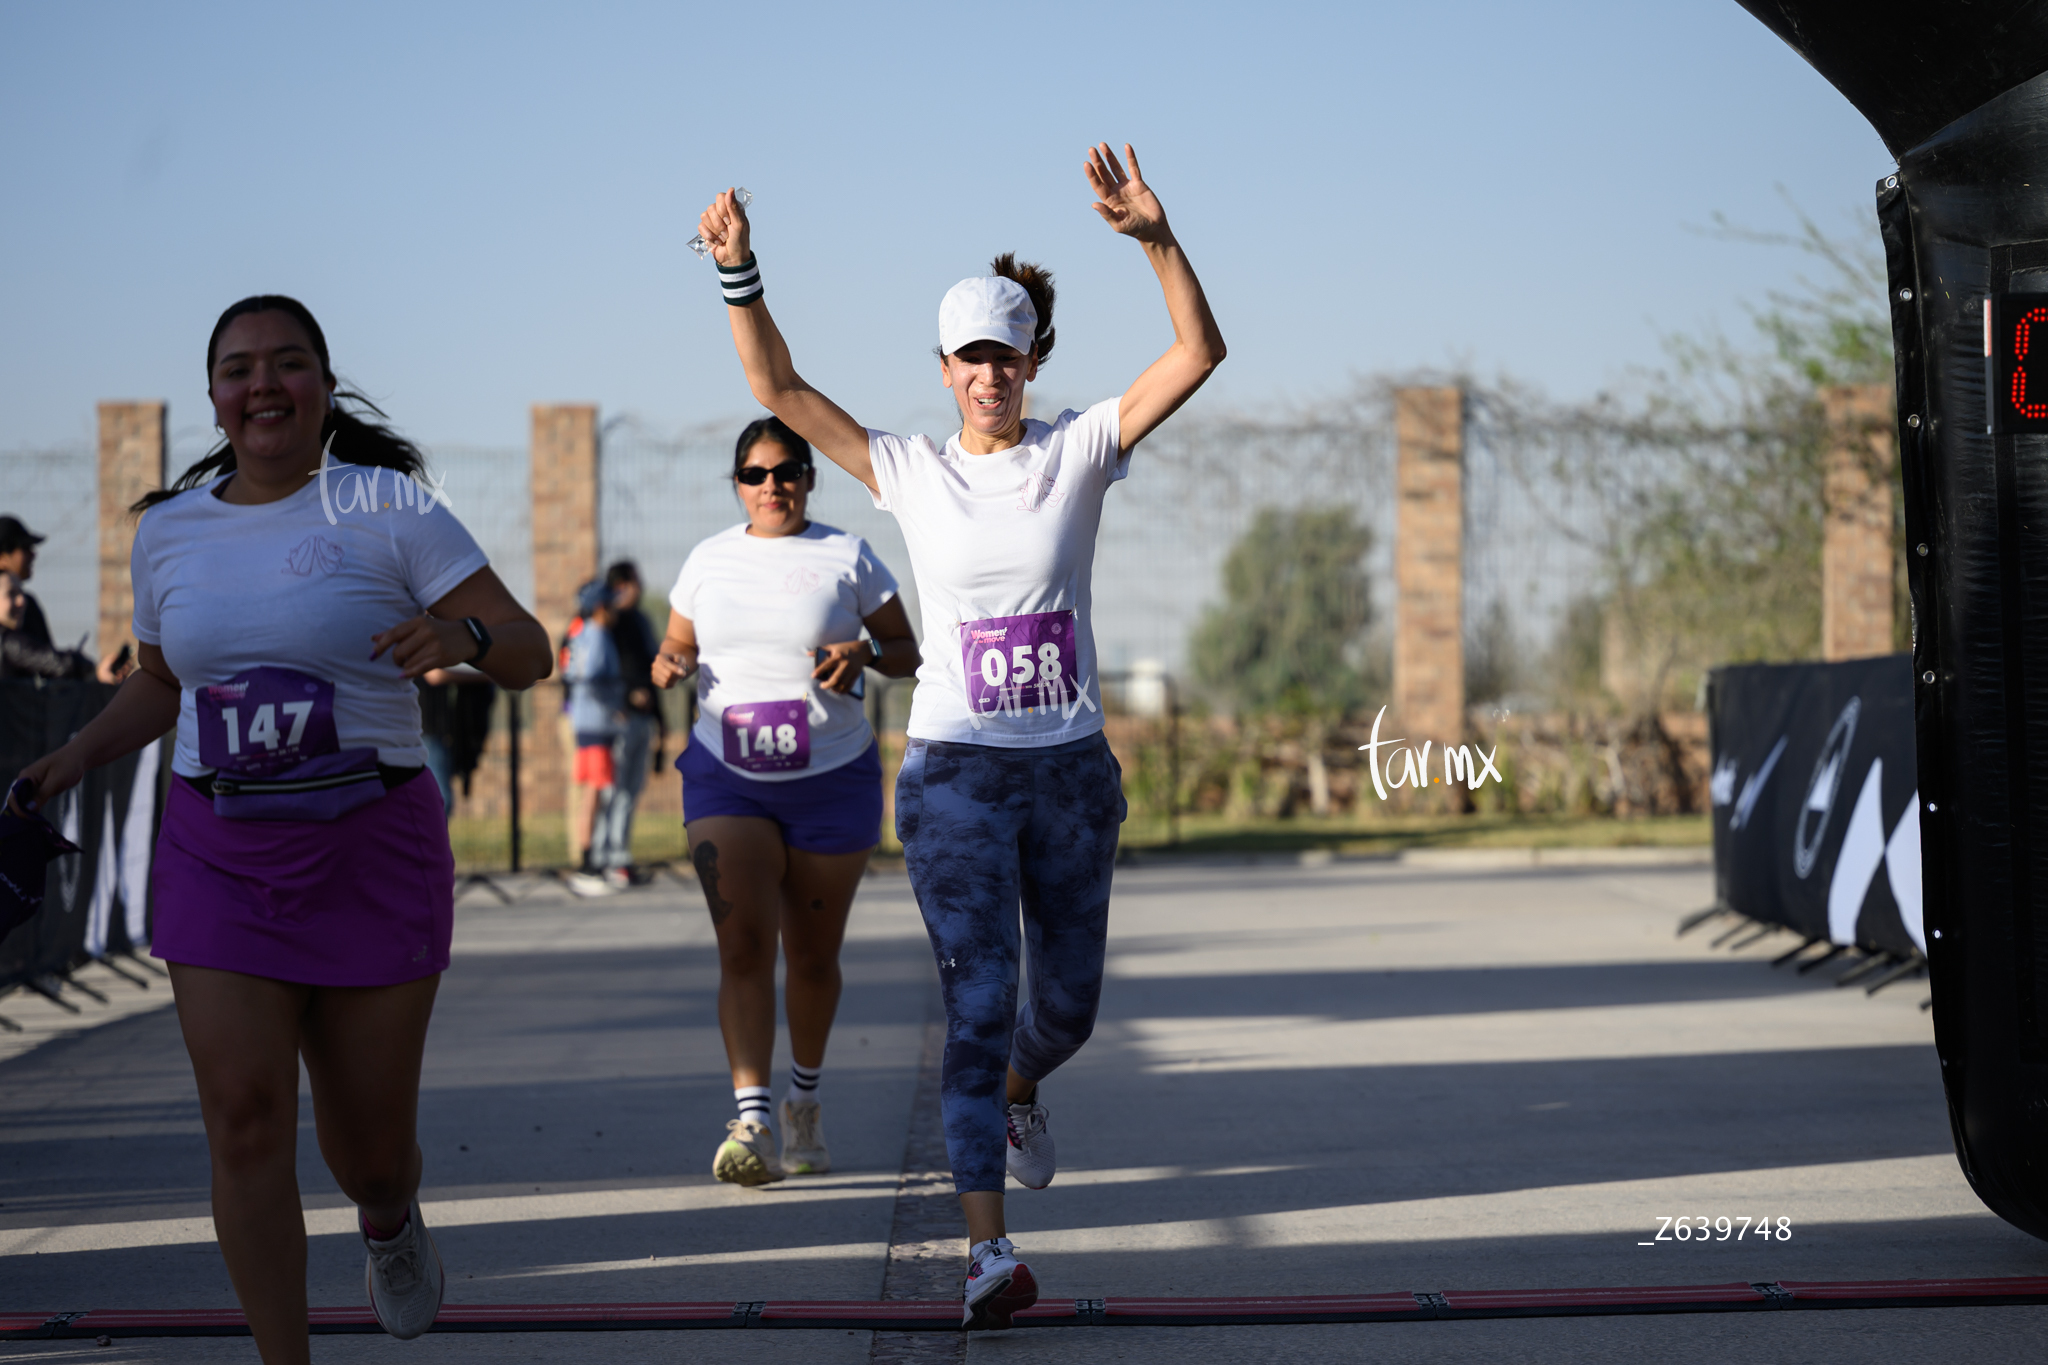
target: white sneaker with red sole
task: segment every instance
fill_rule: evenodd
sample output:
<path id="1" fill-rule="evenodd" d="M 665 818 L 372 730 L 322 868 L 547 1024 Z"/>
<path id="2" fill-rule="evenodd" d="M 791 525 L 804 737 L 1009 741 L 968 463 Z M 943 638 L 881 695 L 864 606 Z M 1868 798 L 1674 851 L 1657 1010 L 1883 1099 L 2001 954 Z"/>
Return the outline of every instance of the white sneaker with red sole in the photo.
<path id="1" fill-rule="evenodd" d="M 963 1295 L 963 1331 L 1010 1329 L 1014 1313 L 1034 1306 L 1039 1292 L 1029 1267 L 1015 1258 L 1013 1245 L 1008 1238 L 997 1238 L 975 1244 L 970 1251 L 970 1262 Z"/>

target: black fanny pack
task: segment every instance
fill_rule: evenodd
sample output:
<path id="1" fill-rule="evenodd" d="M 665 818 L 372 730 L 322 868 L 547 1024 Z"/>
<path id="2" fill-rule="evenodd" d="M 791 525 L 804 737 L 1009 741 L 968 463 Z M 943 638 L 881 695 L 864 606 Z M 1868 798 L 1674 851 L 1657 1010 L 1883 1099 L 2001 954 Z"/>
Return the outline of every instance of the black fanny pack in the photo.
<path id="1" fill-rule="evenodd" d="M 223 818 L 251 820 L 331 821 L 382 798 L 388 792 L 424 770 L 377 763 L 374 748 L 362 748 L 314 757 L 282 771 L 259 778 L 219 769 L 209 777 L 184 779 L 198 792 L 211 798 L 215 813 Z"/>

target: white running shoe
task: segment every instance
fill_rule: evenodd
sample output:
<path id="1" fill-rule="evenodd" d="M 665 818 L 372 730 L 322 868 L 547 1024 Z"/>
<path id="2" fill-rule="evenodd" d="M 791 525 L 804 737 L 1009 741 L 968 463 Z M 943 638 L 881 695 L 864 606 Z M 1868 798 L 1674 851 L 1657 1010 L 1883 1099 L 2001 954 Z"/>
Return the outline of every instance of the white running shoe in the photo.
<path id="1" fill-rule="evenodd" d="M 367 1249 L 366 1286 L 376 1318 L 390 1336 L 404 1341 L 418 1337 L 432 1325 L 443 1299 L 445 1273 L 434 1242 L 424 1226 L 417 1198 L 411 1204 L 405 1228 L 395 1237 L 386 1241 L 372 1240 L 366 1231 L 362 1233 Z"/>
<path id="2" fill-rule="evenodd" d="M 751 1120 L 734 1119 L 728 1122 L 728 1137 L 721 1143 L 714 1157 L 713 1174 L 720 1181 L 752 1187 L 784 1180 L 785 1173 L 776 1154 L 774 1137 L 767 1125 Z"/>
<path id="3" fill-rule="evenodd" d="M 603 876 L 592 872 L 578 870 L 567 874 L 566 881 L 569 888 L 575 895 L 586 898 L 598 898 L 618 893 L 619 888 L 608 883 Z"/>
<path id="4" fill-rule="evenodd" d="M 820 1103 L 816 1100 L 796 1102 L 786 1098 L 781 1102 L 779 1116 L 782 1136 L 781 1165 L 786 1174 L 825 1174 L 831 1170 L 831 1160 L 822 1132 Z"/>
<path id="5" fill-rule="evenodd" d="M 1056 1171 L 1055 1145 L 1048 1128 L 1049 1111 L 1034 1098 L 1030 1103 L 1008 1105 L 1006 1165 L 1008 1174 L 1026 1188 L 1043 1189 L 1051 1183 Z"/>
<path id="6" fill-rule="evenodd" d="M 970 1251 L 970 1262 L 963 1293 L 963 1331 L 1010 1329 L 1014 1313 L 1034 1306 L 1039 1295 L 1030 1268 L 1015 1258 L 1013 1243 L 1005 1237 L 977 1243 Z"/>

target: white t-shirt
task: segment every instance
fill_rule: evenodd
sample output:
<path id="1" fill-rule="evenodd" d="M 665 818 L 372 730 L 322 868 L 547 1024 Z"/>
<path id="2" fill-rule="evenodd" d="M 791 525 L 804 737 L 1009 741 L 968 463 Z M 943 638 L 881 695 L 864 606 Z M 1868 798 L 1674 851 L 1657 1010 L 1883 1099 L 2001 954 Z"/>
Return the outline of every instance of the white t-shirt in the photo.
<path id="1" fill-rule="evenodd" d="M 485 555 L 453 514 L 401 473 L 331 464 L 299 493 L 262 505 L 232 505 L 215 496 L 228 475 L 148 509 L 141 517 L 131 554 L 135 638 L 159 648 L 183 688 L 173 771 L 198 778 L 214 770 L 201 762 L 195 690 L 261 667 L 290 669 L 333 684 L 333 721 L 341 749 L 375 746 L 381 763 L 415 767 L 425 763 L 416 688 L 386 653 L 371 662 L 372 637 L 419 614 L 488 563 Z"/>
<path id="2" fill-rule="evenodd" d="M 802 533 L 779 537 L 753 536 L 744 523 L 706 538 L 690 552 L 669 597 L 672 610 L 693 623 L 699 648 L 697 742 L 741 776 L 766 781 L 793 780 L 831 770 L 859 758 L 874 740 L 860 699 L 825 689 L 812 675 L 817 646 L 861 639 L 864 620 L 897 595 L 898 582 L 861 537 L 813 521 Z M 807 728 L 807 763 L 798 751 L 779 753 L 756 743 L 764 723 L 771 738 L 794 716 L 787 708 L 755 717 L 752 704 L 800 702 Z M 724 714 L 729 707 L 748 715 L 728 728 Z"/>
<path id="3" fill-rule="evenodd" d="M 1119 399 L 1112 398 L 1080 412 L 1064 411 L 1052 424 L 1027 419 L 1021 444 L 995 454 L 968 455 L 954 436 L 940 449 L 929 439 L 869 430 L 877 507 L 894 513 L 906 539 L 924 618 L 922 660 L 907 732 L 913 738 L 1006 747 L 1045 747 L 1085 737 L 1103 728 L 1091 619 L 1092 565 L 1104 494 L 1128 473 L 1128 453 L 1120 452 Z"/>

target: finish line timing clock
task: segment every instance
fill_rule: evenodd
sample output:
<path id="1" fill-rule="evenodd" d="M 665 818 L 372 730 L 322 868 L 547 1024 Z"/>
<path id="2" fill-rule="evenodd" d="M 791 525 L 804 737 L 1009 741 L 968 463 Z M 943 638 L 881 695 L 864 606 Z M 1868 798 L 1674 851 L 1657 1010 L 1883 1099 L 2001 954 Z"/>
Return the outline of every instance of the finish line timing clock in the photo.
<path id="1" fill-rule="evenodd" d="M 1984 310 L 1984 346 L 1987 392 L 1987 430 L 1992 433 L 2048 433 L 2048 293 L 1989 295 Z"/>

